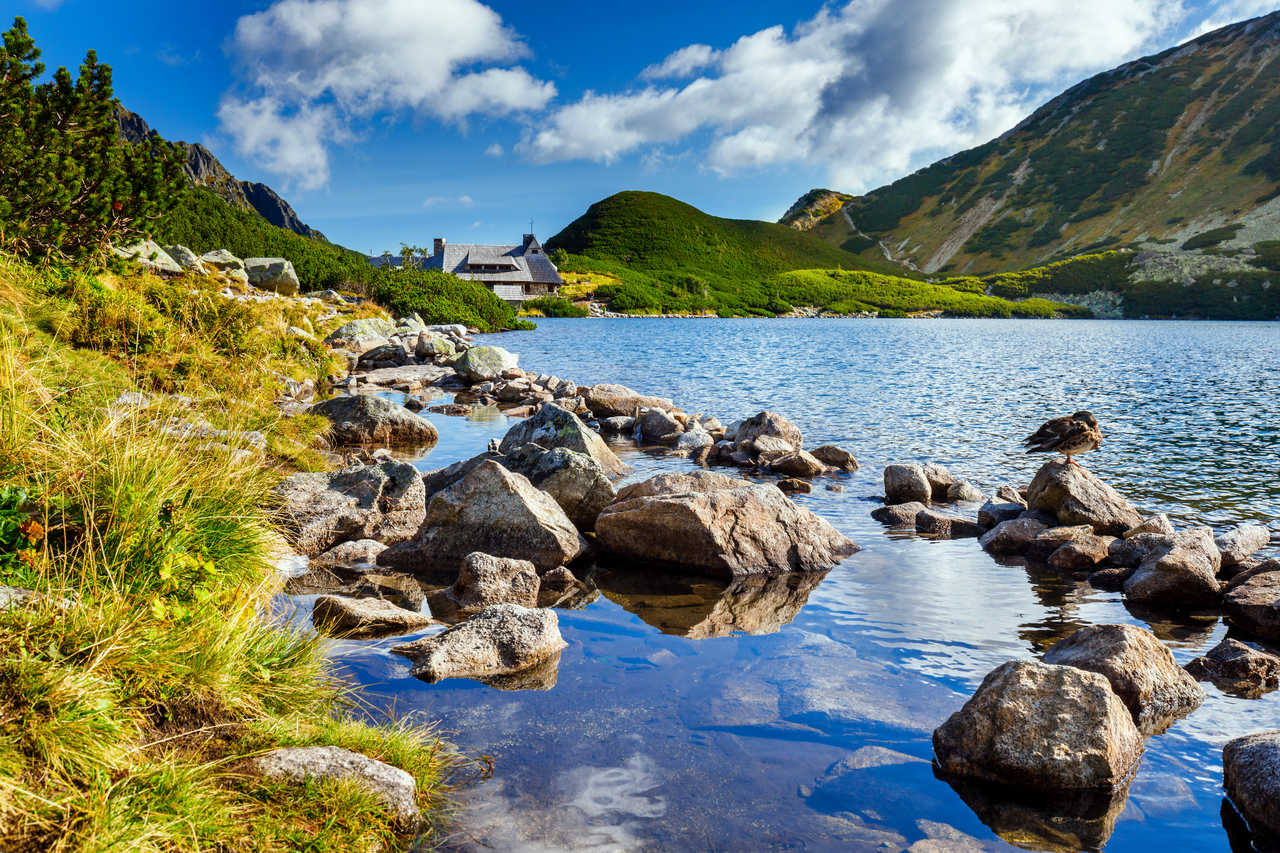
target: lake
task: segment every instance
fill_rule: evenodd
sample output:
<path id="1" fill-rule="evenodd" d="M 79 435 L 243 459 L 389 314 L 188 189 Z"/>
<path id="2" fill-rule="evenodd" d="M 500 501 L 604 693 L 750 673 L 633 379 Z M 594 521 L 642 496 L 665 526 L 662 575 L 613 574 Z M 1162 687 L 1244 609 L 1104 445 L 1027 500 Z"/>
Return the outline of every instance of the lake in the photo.
<path id="1" fill-rule="evenodd" d="M 1020 440 L 1049 417 L 1089 408 L 1104 426 L 1105 445 L 1081 461 L 1145 511 L 1221 528 L 1243 521 L 1280 519 L 1280 324 L 935 320 L 626 320 L 541 320 L 538 331 L 486 339 L 521 354 L 521 367 L 586 383 L 618 382 L 729 422 L 768 407 L 802 428 L 808 447 L 832 441 L 853 451 L 863 467 L 795 499 L 842 530 L 864 548 L 822 578 L 739 585 L 599 567 L 592 577 L 601 594 L 583 608 L 558 611 L 567 647 L 545 690 L 503 691 L 472 681 L 421 682 L 408 676 L 409 662 L 387 651 L 403 639 L 332 642 L 330 652 L 373 708 L 439 725 L 464 752 L 493 760 L 493 775 L 466 784 L 456 850 L 973 850 L 1102 848 L 1110 851 L 1231 850 L 1221 814 L 1221 744 L 1235 736 L 1280 726 L 1280 692 L 1245 701 L 1204 685 L 1209 697 L 1199 709 L 1151 740 L 1128 792 L 1105 804 L 1026 803 L 989 790 L 957 789 L 933 774 L 931 734 L 998 663 L 1034 657 L 1083 625 L 1127 622 L 1152 629 L 1182 664 L 1213 647 L 1227 632 L 1216 612 L 1180 614 L 1130 610 L 1119 596 L 1050 570 L 998 562 L 971 540 L 933 541 L 885 529 L 871 518 L 886 463 L 939 461 L 989 494 L 1004 482 L 1025 485 L 1045 458 L 1021 453 Z M 504 418 L 469 420 L 431 415 L 443 438 L 419 466 L 426 471 L 478 453 L 510 426 Z M 615 446 L 639 477 L 690 466 L 688 461 Z M 310 598 L 298 596 L 294 618 L 306 625 Z"/>

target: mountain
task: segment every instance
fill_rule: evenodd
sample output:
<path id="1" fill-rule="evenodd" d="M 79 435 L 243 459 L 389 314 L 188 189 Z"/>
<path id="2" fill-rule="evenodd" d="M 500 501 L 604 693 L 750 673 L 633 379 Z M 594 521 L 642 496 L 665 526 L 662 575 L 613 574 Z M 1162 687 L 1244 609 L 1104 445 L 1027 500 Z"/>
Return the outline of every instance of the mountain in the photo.
<path id="1" fill-rule="evenodd" d="M 1265 244 L 1280 238 L 1280 12 L 1221 28 L 1185 44 L 1097 75 L 1058 95 L 1000 138 L 944 160 L 857 198 L 817 189 L 801 197 L 782 222 L 867 257 L 893 260 L 927 273 L 978 274 L 1028 267 L 1079 254 L 1123 247 L 1138 250 L 1137 278 L 1169 276 L 1187 283 L 1202 274 L 1248 270 L 1270 250 Z"/>
<path id="2" fill-rule="evenodd" d="M 265 184 L 237 180 L 204 145 L 198 143 L 177 142 L 186 153 L 184 170 L 192 185 L 210 190 L 236 209 L 257 214 L 273 225 L 312 239 L 325 240 L 324 234 L 303 223 L 290 204 Z M 142 117 L 120 106 L 116 115 L 121 136 L 134 144 L 148 137 L 152 130 Z"/>

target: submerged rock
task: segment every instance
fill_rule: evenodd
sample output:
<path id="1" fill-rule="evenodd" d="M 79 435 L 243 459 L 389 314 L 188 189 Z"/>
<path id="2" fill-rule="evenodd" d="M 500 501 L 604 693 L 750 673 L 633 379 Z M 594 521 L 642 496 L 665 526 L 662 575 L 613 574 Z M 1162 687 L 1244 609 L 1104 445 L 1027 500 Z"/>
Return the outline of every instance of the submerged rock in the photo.
<path id="1" fill-rule="evenodd" d="M 376 465 L 357 465 L 327 473 L 300 473 L 287 478 L 274 491 L 280 502 L 275 517 L 296 549 L 306 555 L 320 554 L 350 540 L 375 540 L 385 543 L 401 542 L 415 535 L 425 516 L 425 489 L 421 476 L 411 464 L 386 460 Z"/>
<path id="2" fill-rule="evenodd" d="M 1054 645 L 1044 656 L 1043 663 L 1070 666 L 1098 673 L 1107 678 L 1115 692 L 1130 710 L 1135 722 L 1144 734 L 1153 734 L 1163 730 L 1175 720 L 1189 713 L 1201 704 L 1205 694 L 1193 678 L 1176 664 L 1170 651 L 1149 631 L 1130 625 L 1096 625 L 1083 628 Z"/>
<path id="3" fill-rule="evenodd" d="M 1257 649 L 1233 638 L 1226 638 L 1207 653 L 1190 661 L 1185 668 L 1190 675 L 1201 681 L 1209 681 L 1225 692 L 1251 699 L 1257 698 L 1280 687 L 1280 656 Z"/>
<path id="4" fill-rule="evenodd" d="M 351 780 L 375 796 L 403 827 L 412 828 L 420 820 L 415 779 L 404 770 L 352 751 L 333 746 L 308 746 L 279 748 L 253 758 L 250 763 L 257 772 L 266 777 L 300 784 L 310 780 Z"/>
<path id="5" fill-rule="evenodd" d="M 818 516 L 798 506 L 773 485 L 755 485 L 700 493 L 662 494 L 619 500 L 605 509 L 595 523 L 599 543 L 615 554 L 709 573 L 716 576 L 735 578 L 748 575 L 827 570 L 859 548 Z"/>
<path id="6" fill-rule="evenodd" d="M 488 607 L 469 619 L 433 636 L 393 647 L 392 651 L 410 658 L 415 663 L 411 674 L 430 682 L 451 678 L 481 678 L 505 675 L 532 667 L 557 655 L 567 646 L 559 631 L 555 610 L 526 608 L 515 604 L 500 604 Z"/>
<path id="7" fill-rule="evenodd" d="M 378 396 L 359 395 L 335 397 L 312 406 L 308 413 L 324 416 L 332 422 L 331 435 L 337 444 L 360 444 L 434 446 L 438 441 L 438 433 L 434 425 L 400 405 Z"/>
<path id="8" fill-rule="evenodd" d="M 429 615 L 405 609 L 381 598 L 351 598 L 336 596 L 322 596 L 315 601 L 312 616 L 313 622 L 317 628 L 332 634 L 354 637 L 367 637 L 410 632 L 431 624 L 433 620 Z"/>
<path id="9" fill-rule="evenodd" d="M 1118 536 L 1143 523 L 1141 515 L 1115 490 L 1086 469 L 1060 460 L 1051 460 L 1043 465 L 1034 478 L 1028 492 L 1028 508 L 1054 514 L 1062 525 L 1075 525 L 1088 524 L 1099 534 Z"/>
<path id="10" fill-rule="evenodd" d="M 499 447 L 499 452 L 508 453 L 515 448 L 527 444 L 536 444 L 549 450 L 561 447 L 587 455 L 594 459 L 609 476 L 615 479 L 631 472 L 631 467 L 620 460 L 597 433 L 589 428 L 574 414 L 550 402 L 529 418 L 513 426 L 504 437 Z"/>
<path id="11" fill-rule="evenodd" d="M 1223 748 L 1224 784 L 1228 797 L 1247 822 L 1255 835 L 1264 837 L 1273 842 L 1280 838 L 1280 731 L 1266 731 L 1231 740 Z"/>
<path id="12" fill-rule="evenodd" d="M 465 557 L 456 582 L 446 591 L 450 598 L 463 609 L 481 610 L 491 605 L 509 603 L 531 608 L 538 606 L 539 588 L 540 584 L 537 570 L 533 563 L 525 560 L 494 557 L 477 551 Z"/>
<path id="13" fill-rule="evenodd" d="M 1144 742 L 1128 710 L 1103 675 L 1075 668 L 1030 661 L 1010 661 L 993 670 L 966 704 L 933 733 L 933 743 L 939 767 L 946 774 L 1045 791 L 1114 788 L 1124 783 L 1141 755 Z"/>
<path id="14" fill-rule="evenodd" d="M 895 465 L 886 466 L 883 475 L 887 504 L 897 504 L 918 502 L 927 504 L 932 500 L 933 490 L 923 468 L 917 465 Z"/>
<path id="15" fill-rule="evenodd" d="M 871 513 L 872 518 L 884 524 L 895 527 L 915 527 L 917 517 L 928 510 L 926 504 L 916 501 L 906 503 L 892 504 L 876 508 Z"/>
<path id="16" fill-rule="evenodd" d="M 1132 601 L 1173 606 L 1208 606 L 1217 602 L 1221 585 L 1217 578 L 1221 558 L 1209 528 L 1196 528 L 1179 532 L 1159 543 L 1150 551 L 1124 585 L 1125 596 Z"/>

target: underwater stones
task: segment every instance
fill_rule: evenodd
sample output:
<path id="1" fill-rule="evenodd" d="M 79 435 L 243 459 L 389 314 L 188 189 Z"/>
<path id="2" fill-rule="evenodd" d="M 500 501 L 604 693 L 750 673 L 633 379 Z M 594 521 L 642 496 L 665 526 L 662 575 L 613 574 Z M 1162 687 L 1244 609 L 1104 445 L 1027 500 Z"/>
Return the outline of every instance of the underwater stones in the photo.
<path id="1" fill-rule="evenodd" d="M 1123 783 L 1142 754 L 1143 740 L 1127 708 L 1104 676 L 1073 667 L 1053 665 L 1034 661 L 1009 661 L 993 670 L 970 699 L 933 733 L 933 742 L 938 765 L 945 774 L 1046 791 L 1113 788 Z"/>
<path id="2" fill-rule="evenodd" d="M 1209 528 L 1195 528 L 1178 532 L 1148 553 L 1124 585 L 1125 597 L 1133 601 L 1172 606 L 1205 606 L 1217 603 L 1221 584 L 1216 578 L 1221 559 Z"/>
<path id="3" fill-rule="evenodd" d="M 1245 698 L 1257 698 L 1280 687 L 1280 656 L 1257 649 L 1233 638 L 1224 638 L 1220 643 L 1204 655 L 1191 660 L 1185 668 L 1190 675 L 1201 681 L 1209 681 L 1225 692 Z"/>
<path id="4" fill-rule="evenodd" d="M 883 475 L 887 504 L 899 504 L 916 502 L 928 504 L 932 499 L 932 487 L 922 467 L 917 465 L 901 465 L 896 464 L 885 467 Z"/>
<path id="5" fill-rule="evenodd" d="M 1117 492 L 1088 470 L 1061 460 L 1051 460 L 1043 465 L 1034 477 L 1028 492 L 1028 508 L 1054 514 L 1062 525 L 1089 524 L 1097 534 L 1120 536 L 1143 522 L 1141 515 Z"/>
<path id="6" fill-rule="evenodd" d="M 332 422 L 331 437 L 339 444 L 361 444 L 434 446 L 438 440 L 438 433 L 434 425 L 400 405 L 380 397 L 368 395 L 334 397 L 316 404 L 308 410 L 310 414 L 322 415 Z"/>
<path id="7" fill-rule="evenodd" d="M 596 432 L 588 428 L 575 414 L 549 402 L 536 413 L 512 427 L 504 437 L 499 447 L 500 452 L 506 453 L 516 447 L 527 444 L 536 444 L 548 449 L 562 447 L 592 457 L 611 478 L 618 478 L 630 472 L 632 468 L 619 459 Z"/>
<path id="8" fill-rule="evenodd" d="M 430 682 L 451 678 L 485 678 L 510 674 L 533 667 L 557 656 L 566 646 L 558 627 L 558 618 L 554 610 L 526 608 L 515 604 L 500 604 L 487 607 L 467 620 L 430 637 L 393 647 L 392 651 L 410 658 L 415 663 L 411 674 Z"/>
<path id="9" fill-rule="evenodd" d="M 1265 731 L 1230 740 L 1223 749 L 1224 786 L 1231 801 L 1248 823 L 1253 833 L 1271 839 L 1280 839 L 1280 731 Z"/>
<path id="10" fill-rule="evenodd" d="M 313 623 L 320 629 L 332 634 L 354 637 L 369 637 L 408 632 L 430 625 L 433 620 L 429 615 L 403 608 L 381 598 L 352 598 L 337 596 L 322 596 L 315 601 L 312 614 Z"/>

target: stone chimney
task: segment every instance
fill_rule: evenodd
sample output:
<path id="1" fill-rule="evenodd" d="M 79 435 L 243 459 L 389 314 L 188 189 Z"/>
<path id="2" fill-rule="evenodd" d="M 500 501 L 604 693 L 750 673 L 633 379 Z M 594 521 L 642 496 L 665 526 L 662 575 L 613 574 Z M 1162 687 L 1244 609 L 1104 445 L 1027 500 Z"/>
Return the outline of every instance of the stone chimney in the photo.
<path id="1" fill-rule="evenodd" d="M 446 244 L 446 239 L 438 237 L 433 240 L 433 255 L 438 256 L 442 255 Z"/>

